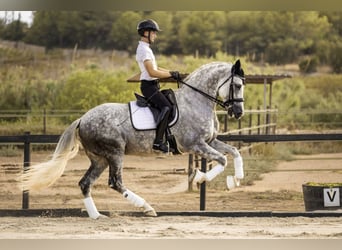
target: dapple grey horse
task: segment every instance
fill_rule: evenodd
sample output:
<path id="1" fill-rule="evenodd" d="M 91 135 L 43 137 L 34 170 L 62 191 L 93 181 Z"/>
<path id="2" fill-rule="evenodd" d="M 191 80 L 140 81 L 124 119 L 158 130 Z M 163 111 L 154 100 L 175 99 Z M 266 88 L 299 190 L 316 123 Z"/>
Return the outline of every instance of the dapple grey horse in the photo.
<path id="1" fill-rule="evenodd" d="M 120 193 L 131 203 L 137 207 L 143 208 L 146 215 L 157 216 L 155 210 L 141 197 L 124 186 L 122 181 L 123 159 L 125 154 L 144 154 L 153 153 L 152 144 L 155 134 L 155 130 L 139 131 L 132 128 L 128 104 L 106 103 L 94 108 L 85 113 L 82 117 L 74 121 L 62 134 L 57 145 L 54 153 L 49 161 L 31 166 L 29 170 L 25 171 L 21 177 L 21 181 L 23 190 L 35 190 L 52 185 L 63 173 L 68 161 L 76 155 L 81 144 L 90 160 L 91 165 L 79 183 L 82 192 L 84 196 L 84 204 L 90 218 L 96 219 L 102 216 L 98 211 L 90 194 L 91 188 L 94 183 L 109 165 L 109 186 Z M 244 177 L 242 159 L 239 150 L 216 139 L 219 123 L 215 113 L 215 108 L 217 104 L 225 107 L 230 115 L 239 118 L 243 115 L 244 109 L 243 104 L 244 74 L 238 59 L 234 64 L 223 62 L 213 62 L 202 66 L 189 75 L 175 92 L 179 112 L 177 123 L 171 127 L 171 131 L 174 136 L 181 151 L 195 154 L 218 163 L 209 171 L 204 173 L 196 169 L 191 177 L 194 183 L 201 183 L 205 181 L 210 181 L 223 171 L 227 164 L 226 153 L 231 154 L 234 159 L 235 176 L 227 176 L 227 185 L 229 189 L 239 185 L 239 180 Z"/>

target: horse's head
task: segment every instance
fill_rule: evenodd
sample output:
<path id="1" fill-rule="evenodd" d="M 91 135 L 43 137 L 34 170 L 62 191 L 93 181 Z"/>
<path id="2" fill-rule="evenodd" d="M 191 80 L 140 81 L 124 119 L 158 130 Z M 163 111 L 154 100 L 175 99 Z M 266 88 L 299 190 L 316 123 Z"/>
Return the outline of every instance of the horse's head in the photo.
<path id="1" fill-rule="evenodd" d="M 245 81 L 244 72 L 241 66 L 240 60 L 237 60 L 231 68 L 230 72 L 230 76 L 222 81 L 218 86 L 218 93 L 220 97 L 224 100 L 224 105 L 230 116 L 238 119 L 242 117 L 244 113 L 244 97 L 243 99 Z"/>

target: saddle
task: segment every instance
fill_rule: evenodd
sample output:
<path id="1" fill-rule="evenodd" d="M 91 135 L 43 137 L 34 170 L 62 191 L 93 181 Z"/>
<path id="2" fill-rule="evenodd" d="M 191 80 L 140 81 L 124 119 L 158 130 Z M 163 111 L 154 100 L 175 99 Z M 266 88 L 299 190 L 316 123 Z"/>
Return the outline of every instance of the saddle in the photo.
<path id="1" fill-rule="evenodd" d="M 178 120 L 178 107 L 176 101 L 176 99 L 174 93 L 171 89 L 163 89 L 165 90 L 161 90 L 161 92 L 169 101 L 172 105 L 171 111 L 169 119 L 169 123 L 170 123 L 177 118 Z M 160 112 L 158 108 L 157 108 L 144 97 L 136 93 L 134 93 L 136 97 L 137 101 L 136 99 L 137 106 L 142 107 L 147 107 L 150 109 L 157 124 L 159 124 L 159 119 Z M 169 126 L 173 126 L 176 122 L 176 120 L 173 124 L 169 124 Z"/>
<path id="2" fill-rule="evenodd" d="M 136 101 L 129 102 L 130 116 L 133 128 L 140 131 L 149 130 L 155 130 L 161 118 L 159 109 L 157 108 L 144 97 L 136 93 L 134 93 L 136 97 Z M 166 130 L 166 138 L 169 143 L 171 148 L 175 149 L 175 154 L 181 154 L 181 151 L 178 149 L 176 139 L 171 133 L 170 127 L 176 124 L 178 120 L 178 108 L 175 97 L 174 92 L 170 89 L 165 89 L 160 92 L 169 100 L 172 105 L 172 107 L 168 122 L 168 127 Z"/>

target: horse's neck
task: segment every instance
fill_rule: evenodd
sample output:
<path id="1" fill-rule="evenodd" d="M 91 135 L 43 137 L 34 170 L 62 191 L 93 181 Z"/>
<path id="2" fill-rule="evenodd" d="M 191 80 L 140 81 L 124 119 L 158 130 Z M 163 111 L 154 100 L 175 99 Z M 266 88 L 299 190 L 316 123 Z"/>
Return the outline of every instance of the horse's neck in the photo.
<path id="1" fill-rule="evenodd" d="M 177 102 L 179 106 L 186 106 L 191 110 L 199 110 L 201 113 L 205 108 L 206 112 L 206 113 L 214 110 L 215 106 L 215 103 L 200 93 L 193 89 L 185 85 L 183 85 L 177 92 L 176 94 Z M 210 95 L 213 95 L 207 92 L 209 91 L 207 90 L 199 87 L 193 84 L 189 83 L 189 85 L 194 86 L 198 89 Z"/>
<path id="2" fill-rule="evenodd" d="M 203 92 L 213 97 L 216 97 L 217 91 L 217 85 L 220 78 L 221 78 L 224 71 L 222 65 L 218 63 L 213 63 L 202 68 L 190 75 L 188 79 L 184 79 L 186 83 Z M 205 96 L 193 89 L 183 84 L 181 88 L 179 89 L 177 94 L 179 95 L 180 99 L 185 99 L 184 101 L 187 103 L 191 103 L 195 99 L 197 103 L 199 99 L 202 104 L 203 102 L 203 108 L 208 108 L 213 110 L 216 104 Z"/>

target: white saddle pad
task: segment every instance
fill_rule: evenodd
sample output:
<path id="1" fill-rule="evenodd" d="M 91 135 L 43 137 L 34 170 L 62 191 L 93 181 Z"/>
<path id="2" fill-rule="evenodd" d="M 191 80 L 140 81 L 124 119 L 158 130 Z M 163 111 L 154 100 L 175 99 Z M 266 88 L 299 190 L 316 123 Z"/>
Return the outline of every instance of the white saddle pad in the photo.
<path id="1" fill-rule="evenodd" d="M 129 104 L 130 116 L 133 128 L 137 130 L 152 130 L 156 129 L 157 125 L 155 121 L 152 113 L 149 107 L 138 107 L 136 101 L 130 101 Z M 169 124 L 170 127 L 174 125 L 177 122 L 178 118 L 178 109 L 175 118 Z"/>

